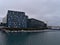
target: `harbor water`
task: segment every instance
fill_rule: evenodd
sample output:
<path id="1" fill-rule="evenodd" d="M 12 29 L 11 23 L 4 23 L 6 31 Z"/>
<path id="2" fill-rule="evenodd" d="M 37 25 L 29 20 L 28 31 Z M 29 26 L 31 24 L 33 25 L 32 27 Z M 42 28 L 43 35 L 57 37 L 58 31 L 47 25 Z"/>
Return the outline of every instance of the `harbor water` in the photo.
<path id="1" fill-rule="evenodd" d="M 1 31 L 0 32 L 0 45 L 60 45 L 60 30 L 51 30 L 53 31 L 44 32 L 40 32 L 38 33 L 34 32 L 36 33 L 30 32 L 31 33 L 27 32 L 13 32 L 5 33 Z"/>

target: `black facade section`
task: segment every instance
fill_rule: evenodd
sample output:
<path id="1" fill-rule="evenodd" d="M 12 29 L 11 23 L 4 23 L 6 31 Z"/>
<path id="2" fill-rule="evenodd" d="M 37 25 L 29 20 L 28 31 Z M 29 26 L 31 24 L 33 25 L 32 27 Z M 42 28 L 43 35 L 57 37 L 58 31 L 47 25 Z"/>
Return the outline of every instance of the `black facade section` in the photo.
<path id="1" fill-rule="evenodd" d="M 47 24 L 42 21 L 37 20 L 32 18 L 33 19 L 28 19 L 28 27 L 31 28 L 47 28 Z"/>

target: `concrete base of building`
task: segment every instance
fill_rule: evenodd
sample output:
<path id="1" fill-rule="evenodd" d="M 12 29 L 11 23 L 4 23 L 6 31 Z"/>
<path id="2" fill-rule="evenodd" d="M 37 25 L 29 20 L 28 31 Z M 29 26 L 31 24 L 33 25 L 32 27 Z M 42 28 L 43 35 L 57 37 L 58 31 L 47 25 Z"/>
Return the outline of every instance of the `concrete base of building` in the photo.
<path id="1" fill-rule="evenodd" d="M 15 30 L 43 30 L 48 28 L 10 28 L 6 27 L 1 29 L 12 30 L 10 31 Z"/>

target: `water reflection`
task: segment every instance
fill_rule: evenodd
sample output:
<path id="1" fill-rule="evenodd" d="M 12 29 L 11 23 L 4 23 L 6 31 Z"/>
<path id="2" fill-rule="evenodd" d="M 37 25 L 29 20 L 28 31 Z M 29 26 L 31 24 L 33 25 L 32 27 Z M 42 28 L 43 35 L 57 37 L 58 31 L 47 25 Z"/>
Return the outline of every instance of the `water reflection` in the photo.
<path id="1" fill-rule="evenodd" d="M 7 45 L 6 39 L 7 41 L 6 36 L 4 33 L 0 32 L 0 45 Z"/>
<path id="2" fill-rule="evenodd" d="M 8 33 L 8 34 L 0 32 L 0 45 L 60 45 L 60 38 L 59 34 L 60 36 L 60 31 L 50 31 L 52 32 L 48 32 L 38 33 L 27 33 L 21 32 L 23 33 L 19 32 L 21 33 Z"/>
<path id="3" fill-rule="evenodd" d="M 29 34 L 30 33 L 25 33 L 21 32 L 23 33 L 9 33 L 8 38 L 7 36 L 8 41 L 7 39 L 8 42 L 8 45 L 23 45 L 26 39 L 28 38 Z"/>

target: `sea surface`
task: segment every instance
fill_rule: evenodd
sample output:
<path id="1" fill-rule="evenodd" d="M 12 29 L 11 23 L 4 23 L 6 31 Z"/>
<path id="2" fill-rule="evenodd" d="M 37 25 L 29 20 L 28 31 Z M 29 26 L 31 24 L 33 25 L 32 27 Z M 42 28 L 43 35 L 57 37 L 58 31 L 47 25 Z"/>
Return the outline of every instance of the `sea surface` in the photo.
<path id="1" fill-rule="evenodd" d="M 18 32 L 11 33 L 13 32 L 8 33 L 2 32 L 0 30 L 0 45 L 60 45 L 60 30 L 53 30 L 51 31 L 45 32 L 35 33 L 29 32 L 31 33 L 27 32 L 19 32 L 17 33 Z"/>

